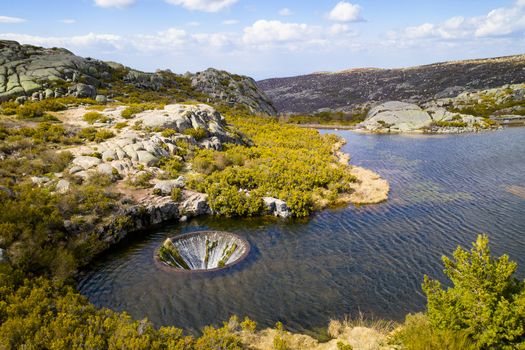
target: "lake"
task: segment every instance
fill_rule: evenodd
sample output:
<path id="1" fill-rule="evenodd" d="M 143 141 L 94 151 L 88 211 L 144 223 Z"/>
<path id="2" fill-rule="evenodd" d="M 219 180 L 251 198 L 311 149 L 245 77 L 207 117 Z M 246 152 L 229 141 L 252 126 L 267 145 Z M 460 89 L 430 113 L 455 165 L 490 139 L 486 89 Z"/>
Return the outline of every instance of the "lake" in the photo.
<path id="1" fill-rule="evenodd" d="M 381 205 L 332 209 L 320 212 L 307 219 L 287 221 L 273 218 L 239 219 L 198 218 L 186 223 L 169 225 L 128 238 L 92 263 L 79 277 L 79 290 L 94 304 L 129 313 L 135 318 L 147 318 L 157 325 L 173 325 L 195 332 L 209 324 L 218 324 L 233 314 L 250 317 L 263 326 L 270 326 L 281 320 L 289 330 L 310 331 L 327 325 L 330 318 L 341 318 L 361 312 L 370 317 L 402 320 L 406 313 L 424 310 L 425 300 L 421 287 L 424 273 L 445 282 L 440 256 L 451 253 L 458 245 L 469 246 L 478 233 L 489 233 L 493 254 L 506 254 L 519 263 L 518 278 L 525 278 L 525 128 L 510 128 L 489 133 L 441 136 L 359 135 L 350 131 L 320 131 L 324 133 L 336 133 L 347 140 L 344 150 L 352 155 L 351 163 L 374 170 L 390 182 L 391 190 L 389 201 Z M 159 270 L 153 259 L 154 251 L 167 237 L 203 229 L 224 230 L 236 233 L 249 241 L 252 248 L 247 259 L 227 271 L 207 275 L 175 274 Z"/>

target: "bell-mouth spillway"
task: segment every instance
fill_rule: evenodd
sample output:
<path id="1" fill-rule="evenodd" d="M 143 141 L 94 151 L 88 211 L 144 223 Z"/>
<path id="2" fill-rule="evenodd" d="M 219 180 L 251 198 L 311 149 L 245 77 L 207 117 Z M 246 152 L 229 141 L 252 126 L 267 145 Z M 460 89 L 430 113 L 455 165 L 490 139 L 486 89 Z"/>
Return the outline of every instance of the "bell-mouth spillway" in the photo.
<path id="1" fill-rule="evenodd" d="M 250 249 L 250 245 L 246 240 L 235 234 L 221 231 L 199 231 L 168 238 L 164 241 L 161 247 L 156 250 L 154 258 L 160 268 L 167 271 L 174 272 L 184 272 L 188 273 L 197 272 L 210 272 L 225 269 L 238 263 L 248 256 Z"/>

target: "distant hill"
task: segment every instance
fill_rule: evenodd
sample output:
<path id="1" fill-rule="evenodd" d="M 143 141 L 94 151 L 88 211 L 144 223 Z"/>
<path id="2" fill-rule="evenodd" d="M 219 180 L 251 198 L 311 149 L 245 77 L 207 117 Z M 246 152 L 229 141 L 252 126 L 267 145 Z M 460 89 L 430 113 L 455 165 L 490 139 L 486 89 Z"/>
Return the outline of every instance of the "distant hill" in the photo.
<path id="1" fill-rule="evenodd" d="M 28 45 L 22 45 L 14 41 L 0 40 L 0 102 L 17 98 L 26 99 L 39 99 L 65 96 L 109 98 L 127 96 L 141 98 L 141 96 L 154 98 L 161 97 L 177 101 L 194 98 L 208 102 L 216 102 L 234 105 L 242 105 L 253 112 L 274 115 L 275 110 L 270 100 L 257 86 L 254 80 L 248 77 L 212 69 L 197 73 L 175 74 L 168 70 L 147 73 L 135 70 L 113 62 L 104 62 L 99 60 L 77 56 L 64 48 L 45 48 Z"/>
<path id="2" fill-rule="evenodd" d="M 276 78 L 259 81 L 258 85 L 272 100 L 279 113 L 313 113 L 325 109 L 349 112 L 358 106 L 394 100 L 420 103 L 439 98 L 454 97 L 463 92 L 480 90 L 499 87 L 506 84 L 525 83 L 525 55 L 517 55 L 496 58 L 447 62 L 401 69 L 378 69 L 374 68 L 354 69 L 333 73 L 321 73 L 285 78 Z"/>

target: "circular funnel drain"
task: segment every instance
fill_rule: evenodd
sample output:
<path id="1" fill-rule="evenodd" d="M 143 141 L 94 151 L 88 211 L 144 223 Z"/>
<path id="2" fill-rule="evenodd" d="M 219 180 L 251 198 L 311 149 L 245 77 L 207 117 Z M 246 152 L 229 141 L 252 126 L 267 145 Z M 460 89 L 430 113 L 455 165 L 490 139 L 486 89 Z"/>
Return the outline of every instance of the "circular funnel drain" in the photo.
<path id="1" fill-rule="evenodd" d="M 242 260 L 248 255 L 250 247 L 248 242 L 242 238 L 232 233 L 216 231 L 200 231 L 166 239 L 163 244 L 155 253 L 155 258 L 161 265 L 161 267 L 169 267 L 171 271 L 192 272 L 214 271 L 228 267 Z"/>

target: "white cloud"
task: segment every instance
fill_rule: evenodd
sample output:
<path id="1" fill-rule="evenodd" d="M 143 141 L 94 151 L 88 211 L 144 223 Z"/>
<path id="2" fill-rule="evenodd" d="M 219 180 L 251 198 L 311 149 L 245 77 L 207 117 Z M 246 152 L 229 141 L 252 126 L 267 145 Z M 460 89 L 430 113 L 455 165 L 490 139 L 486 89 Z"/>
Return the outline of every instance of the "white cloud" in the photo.
<path id="1" fill-rule="evenodd" d="M 201 25 L 201 23 L 196 21 L 191 21 L 193 22 L 189 22 L 188 25 L 192 27 L 197 27 Z"/>
<path id="2" fill-rule="evenodd" d="M 513 6 L 494 9 L 484 16 L 480 16 L 465 18 L 460 16 L 451 18 L 441 23 L 426 23 L 416 26 L 408 27 L 399 32 L 390 32 L 388 35 L 390 39 L 395 41 L 426 40 L 431 39 L 447 41 L 454 40 L 474 40 L 478 38 L 497 37 L 507 37 L 521 35 L 525 33 L 525 0 L 518 0 Z"/>
<path id="3" fill-rule="evenodd" d="M 259 20 L 248 27 L 244 28 L 244 33 L 242 37 L 242 43 L 244 48 L 252 47 L 262 50 L 266 50 L 277 47 L 291 52 L 302 50 L 323 48 L 327 50 L 344 47 L 355 47 L 356 43 L 349 39 L 358 35 L 349 29 L 348 24 L 338 23 L 328 27 L 310 25 L 303 23 L 296 23 L 284 22 L 276 20 Z"/>
<path id="4" fill-rule="evenodd" d="M 65 24 L 72 24 L 76 23 L 76 20 L 72 19 L 64 19 L 59 21 L 62 23 Z"/>
<path id="5" fill-rule="evenodd" d="M 170 4 L 182 6 L 190 10 L 194 10 L 208 12 L 217 12 L 226 9 L 234 4 L 239 0 L 164 0 Z"/>
<path id="6" fill-rule="evenodd" d="M 479 37 L 488 36 L 502 36 L 511 34 L 517 31 L 522 31 L 525 27 L 525 13 L 519 1 L 517 6 L 510 8 L 501 8 L 493 10 L 483 18 L 475 19 L 477 23 L 477 27 L 474 34 Z"/>
<path id="7" fill-rule="evenodd" d="M 14 24 L 26 22 L 26 19 L 15 17 L 4 16 L 0 16 L 0 23 L 9 24 Z"/>
<path id="8" fill-rule="evenodd" d="M 118 8 L 123 8 L 128 7 L 132 5 L 137 1 L 135 0 L 94 0 L 96 6 L 107 8 L 113 7 Z"/>
<path id="9" fill-rule="evenodd" d="M 333 21 L 344 22 L 353 22 L 361 20 L 360 11 L 361 13 L 361 7 L 358 5 L 350 3 L 345 1 L 341 1 L 332 9 L 328 15 L 328 18 Z"/>
<path id="10" fill-rule="evenodd" d="M 205 46 L 210 46 L 218 48 L 230 47 L 234 46 L 237 42 L 237 37 L 235 34 L 227 33 L 201 33 L 192 35 L 192 39 Z"/>
<path id="11" fill-rule="evenodd" d="M 101 34 L 89 33 L 85 35 L 66 37 L 46 37 L 13 33 L 0 33 L 0 38 L 4 39 L 13 40 L 23 43 L 41 46 L 52 47 L 78 48 L 85 47 L 96 47 L 105 50 L 109 49 L 118 50 L 123 48 L 123 39 L 121 36 L 110 34 Z"/>
<path id="12" fill-rule="evenodd" d="M 293 12 L 288 8 L 281 8 L 283 9 L 279 10 L 278 14 L 281 16 L 289 16 L 293 15 Z"/>
<path id="13" fill-rule="evenodd" d="M 234 25 L 239 23 L 239 21 L 237 20 L 232 19 L 230 20 L 226 20 L 222 22 L 222 24 L 227 25 Z"/>
<path id="14" fill-rule="evenodd" d="M 338 23 L 333 25 L 329 28 L 329 33 L 332 35 L 338 35 L 340 34 L 347 33 L 350 31 L 350 27 L 346 24 L 342 24 Z"/>
<path id="15" fill-rule="evenodd" d="M 312 32 L 312 28 L 305 24 L 291 23 L 286 23 L 275 20 L 270 21 L 266 20 L 258 20 L 251 26 L 244 29 L 243 42 L 250 45 L 268 44 L 299 41 L 307 40 Z"/>

